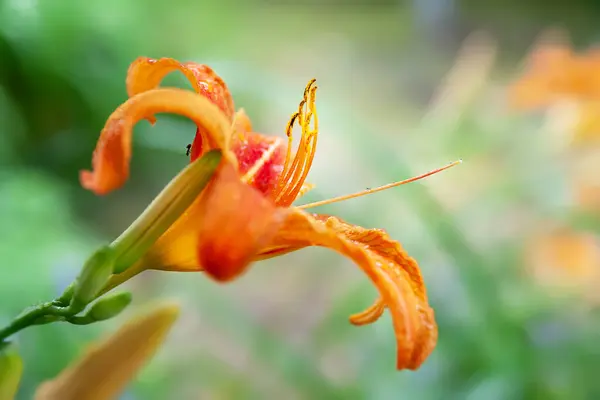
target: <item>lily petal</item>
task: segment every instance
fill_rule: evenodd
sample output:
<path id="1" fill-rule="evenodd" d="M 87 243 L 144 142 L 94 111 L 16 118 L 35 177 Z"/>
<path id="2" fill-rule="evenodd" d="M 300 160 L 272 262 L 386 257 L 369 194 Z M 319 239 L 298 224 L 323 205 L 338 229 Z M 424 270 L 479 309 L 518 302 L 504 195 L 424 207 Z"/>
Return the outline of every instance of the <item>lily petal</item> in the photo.
<path id="1" fill-rule="evenodd" d="M 229 164 L 223 163 L 207 190 L 203 200 L 199 206 L 199 213 L 204 216 L 197 224 L 199 231 L 199 240 L 197 248 L 199 263 L 207 274 L 219 281 L 229 281 L 244 272 L 260 249 L 270 242 L 283 222 L 288 209 L 277 208 L 273 202 L 251 186 L 240 181 L 239 173 Z"/>
<path id="2" fill-rule="evenodd" d="M 219 281 L 228 281 L 242 274 L 253 261 L 277 256 L 309 246 L 323 246 L 336 251 L 354 260 L 378 288 L 381 298 L 365 311 L 351 317 L 351 322 L 357 326 L 373 322 L 388 308 L 391 312 L 397 343 L 397 369 L 417 369 L 433 350 L 437 341 L 437 329 L 433 311 L 429 306 L 423 280 L 416 262 L 406 254 L 399 243 L 390 239 L 384 231 L 353 226 L 335 217 L 309 214 L 299 209 L 278 207 L 254 188 L 240 180 L 239 173 L 230 165 L 224 162 L 213 180 L 199 198 L 188 210 L 156 243 L 144 259 L 145 267 L 165 270 L 194 271 L 204 270 L 213 278 Z"/>
<path id="3" fill-rule="evenodd" d="M 297 209 L 291 208 L 283 225 L 269 245 L 262 250 L 258 258 L 269 258 L 308 246 L 323 246 L 336 251 L 354 260 L 373 282 L 380 292 L 381 299 L 364 312 L 351 317 L 351 322 L 357 325 L 372 322 L 380 316 L 384 305 L 391 311 L 397 343 L 397 369 L 417 369 L 433 350 L 437 341 L 437 326 L 434 320 L 434 313 L 428 304 L 426 292 L 417 263 L 405 253 L 400 244 L 390 239 L 384 231 L 375 229 L 367 229 L 351 225 L 335 217 L 309 214 Z"/>
<path id="4" fill-rule="evenodd" d="M 166 75 L 175 71 L 180 71 L 188 79 L 196 93 L 204 96 L 221 109 L 229 121 L 233 119 L 235 110 L 232 96 L 226 84 L 221 77 L 216 74 L 213 69 L 206 65 L 193 62 L 180 62 L 171 58 L 154 59 L 146 57 L 139 57 L 129 67 L 126 80 L 127 93 L 131 97 L 143 92 L 157 88 Z M 203 134 L 199 126 L 191 148 L 190 157 L 192 161 L 198 158 L 205 151 L 202 140 Z M 146 117 L 152 123 L 156 122 L 153 115 Z"/>
<path id="5" fill-rule="evenodd" d="M 174 71 L 181 71 L 189 81 L 196 92 L 204 96 L 216 105 L 224 112 L 228 119 L 232 119 L 235 111 L 233 99 L 229 90 L 226 84 L 209 66 L 192 62 L 187 62 L 181 63 L 173 58 L 166 58 L 154 59 L 146 57 L 138 57 L 130 66 L 127 73 L 126 83 L 127 93 L 131 97 L 143 92 L 157 88 L 166 75 Z"/>
<path id="6" fill-rule="evenodd" d="M 231 124 L 221 110 L 205 97 L 186 90 L 165 88 L 147 91 L 136 95 L 128 100 L 113 112 L 101 133 L 94 152 L 92 162 L 93 171 L 80 171 L 80 180 L 83 187 L 90 190 L 99 195 L 105 194 L 122 186 L 128 178 L 131 153 L 132 130 L 135 124 L 140 120 L 159 113 L 172 113 L 186 116 L 196 123 L 201 129 L 202 140 L 206 145 L 204 151 L 214 148 L 224 149 L 224 158 L 234 159 L 228 152 Z"/>

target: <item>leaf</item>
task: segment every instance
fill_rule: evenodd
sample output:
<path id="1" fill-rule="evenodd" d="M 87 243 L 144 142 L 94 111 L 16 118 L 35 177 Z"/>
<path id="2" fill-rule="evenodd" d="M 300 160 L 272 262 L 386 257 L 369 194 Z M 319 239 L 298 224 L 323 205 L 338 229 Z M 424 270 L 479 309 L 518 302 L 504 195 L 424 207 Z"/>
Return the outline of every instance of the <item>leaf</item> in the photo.
<path id="1" fill-rule="evenodd" d="M 112 399 L 116 397 L 136 375 L 139 370 L 150 358 L 161 344 L 178 316 L 179 307 L 172 304 L 163 304 L 145 315 L 136 318 L 128 322 L 115 333 L 91 348 L 79 359 L 54 379 L 46 382 L 38 389 L 35 400 L 97 400 Z"/>

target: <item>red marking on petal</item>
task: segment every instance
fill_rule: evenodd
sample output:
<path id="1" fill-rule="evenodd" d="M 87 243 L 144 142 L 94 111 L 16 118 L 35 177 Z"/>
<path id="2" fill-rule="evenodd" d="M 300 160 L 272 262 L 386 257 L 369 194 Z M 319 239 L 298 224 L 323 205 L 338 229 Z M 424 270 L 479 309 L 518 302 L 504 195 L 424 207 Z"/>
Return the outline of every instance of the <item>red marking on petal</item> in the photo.
<path id="1" fill-rule="evenodd" d="M 195 136 L 191 146 L 190 155 L 190 160 L 191 162 L 197 159 L 202 153 L 203 148 L 202 133 L 201 133 L 199 128 L 197 128 Z"/>
<path id="2" fill-rule="evenodd" d="M 238 161 L 240 174 L 243 176 L 254 167 L 259 166 L 248 181 L 249 184 L 263 194 L 268 195 L 276 188 L 279 178 L 282 172 L 286 154 L 286 145 L 281 138 L 265 136 L 258 133 L 248 132 L 243 135 L 236 135 L 232 144 L 232 150 Z"/>

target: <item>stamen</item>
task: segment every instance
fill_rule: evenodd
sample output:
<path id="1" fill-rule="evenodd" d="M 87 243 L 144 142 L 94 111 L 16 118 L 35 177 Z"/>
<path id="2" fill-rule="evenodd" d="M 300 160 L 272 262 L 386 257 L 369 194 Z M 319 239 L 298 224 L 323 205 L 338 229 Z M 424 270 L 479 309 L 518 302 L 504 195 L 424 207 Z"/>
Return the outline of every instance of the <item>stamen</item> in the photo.
<path id="1" fill-rule="evenodd" d="M 285 154 L 285 162 L 283 165 L 283 171 L 281 171 L 281 177 L 279 181 L 280 186 L 285 182 L 285 178 L 293 167 L 294 166 L 289 164 L 292 160 L 292 146 L 294 143 L 294 136 L 292 132 L 294 129 L 294 122 L 298 121 L 303 111 L 301 110 L 294 113 L 291 117 L 285 132 L 288 138 L 288 146 L 287 151 Z M 294 161 L 296 161 L 297 157 L 294 157 Z"/>
<path id="2" fill-rule="evenodd" d="M 291 165 L 289 163 L 285 166 L 289 167 L 282 172 L 280 181 L 282 186 L 286 186 L 290 179 L 292 174 L 297 170 L 298 163 L 301 158 L 301 151 L 304 147 L 305 142 L 306 138 L 304 134 L 303 122 L 305 114 L 303 108 L 306 102 L 306 99 L 303 99 L 299 106 L 299 111 L 295 114 L 296 116 L 295 120 L 299 123 L 302 130 L 300 141 L 299 145 Z M 292 131 L 290 130 L 288 138 L 288 149 L 292 148 L 291 147 L 292 141 Z"/>
<path id="3" fill-rule="evenodd" d="M 443 171 L 462 163 L 462 159 L 460 159 L 442 167 L 433 170 L 418 176 L 404 180 L 384 185 L 373 189 L 369 189 L 355 193 L 315 202 L 298 206 L 296 207 L 300 209 L 306 209 L 320 206 L 334 203 L 374 193 L 392 188 L 416 181 L 427 177 Z"/>
<path id="4" fill-rule="evenodd" d="M 314 189 L 315 185 L 310 183 L 306 183 L 306 181 L 302 186 L 299 192 L 297 197 L 301 197 L 303 196 L 309 191 L 313 189 Z"/>
<path id="5" fill-rule="evenodd" d="M 293 141 L 293 133 L 292 133 L 295 121 L 297 120 L 300 114 L 299 112 L 295 112 L 290 119 L 287 125 L 286 130 L 286 134 L 288 138 L 288 143 L 284 165 L 284 167 L 281 174 L 281 178 L 280 182 L 283 181 L 283 177 L 288 173 L 290 166 L 291 157 Z"/>
<path id="6" fill-rule="evenodd" d="M 302 124 L 303 132 L 303 136 L 306 140 L 304 151 L 302 155 L 303 164 L 299 169 L 290 183 L 296 183 L 293 185 L 289 185 L 288 189 L 284 195 L 294 200 L 295 200 L 304 183 L 312 165 L 316 151 L 316 147 L 318 134 L 318 119 L 315 106 L 316 87 L 311 89 L 310 94 L 310 101 L 307 102 L 307 108 L 306 117 Z M 313 124 L 313 129 L 310 131 L 311 120 Z"/>
<path id="7" fill-rule="evenodd" d="M 303 98 L 299 105 L 297 112 L 292 115 L 286 129 L 286 134 L 288 137 L 288 146 L 283 170 L 280 176 L 278 186 L 274 194 L 274 199 L 277 204 L 290 203 L 296 198 L 303 185 L 313 160 L 315 151 L 317 134 L 318 130 L 315 103 L 316 92 L 315 79 L 311 79 L 304 90 Z M 299 145 L 295 153 L 292 158 L 291 147 L 293 143 L 292 133 L 293 127 L 296 122 L 300 125 L 302 131 Z M 310 129 L 311 121 L 313 122 L 313 130 Z"/>
<path id="8" fill-rule="evenodd" d="M 280 198 L 287 197 L 294 199 L 296 198 L 309 172 L 315 153 L 314 149 L 315 147 L 317 135 L 311 133 L 308 140 L 310 140 L 305 146 L 305 147 L 301 153 L 299 151 L 299 156 L 304 162 L 296 171 L 293 177 L 290 181 L 286 191 L 279 195 Z"/>

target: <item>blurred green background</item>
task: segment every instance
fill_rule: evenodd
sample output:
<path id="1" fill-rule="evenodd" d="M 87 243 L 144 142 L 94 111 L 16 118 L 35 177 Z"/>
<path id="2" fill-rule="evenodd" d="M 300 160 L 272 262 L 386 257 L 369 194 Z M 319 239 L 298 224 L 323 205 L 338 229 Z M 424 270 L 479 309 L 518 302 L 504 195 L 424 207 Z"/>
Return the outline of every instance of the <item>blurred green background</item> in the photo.
<path id="1" fill-rule="evenodd" d="M 309 181 L 318 186 L 300 202 L 314 201 L 403 179 L 463 157 L 464 165 L 412 185 L 317 209 L 363 226 L 384 228 L 420 262 L 440 330 L 439 346 L 418 372 L 396 372 L 394 334 L 388 314 L 374 325 L 358 328 L 349 325 L 347 316 L 370 305 L 377 293 L 353 263 L 325 249 L 310 249 L 256 265 L 243 279 L 221 287 L 199 274 L 146 273 L 126 285 L 134 292 L 134 306 L 116 320 L 83 328 L 56 324 L 25 330 L 16 338 L 26 366 L 18 399 L 30 399 L 38 383 L 53 377 L 89 343 L 155 298 L 174 298 L 183 303 L 183 314 L 165 345 L 130 387 L 122 399 L 600 399 L 600 320 L 595 293 L 600 290 L 598 244 L 600 225 L 597 210 L 578 206 L 572 183 L 579 155 L 565 145 L 569 130 L 545 113 L 526 114 L 508 109 L 505 86 L 518 78 L 526 51 L 546 27 L 564 28 L 579 48 L 599 41 L 600 2 L 592 1 L 549 2 L 429 0 L 196 1 L 122 0 L 0 0 L 0 319 L 3 325 L 28 305 L 53 298 L 73 279 L 86 257 L 95 247 L 118 236 L 186 162 L 185 149 L 196 131 L 190 121 L 162 115 L 154 128 L 141 122 L 136 129 L 131 180 L 119 192 L 99 198 L 79 187 L 78 170 L 90 167 L 91 153 L 106 118 L 126 97 L 124 80 L 128 64 L 138 56 L 171 57 L 210 64 L 227 82 L 238 107 L 245 107 L 257 131 L 282 135 L 309 78 L 317 77 L 320 120 L 319 147 Z M 576 242 L 561 264 L 543 237 L 555 229 Z M 164 84 L 187 86 L 182 76 L 172 75 Z M 541 278 L 558 272 L 560 285 L 543 283 Z M 583 234 L 589 246 L 577 242 Z"/>

